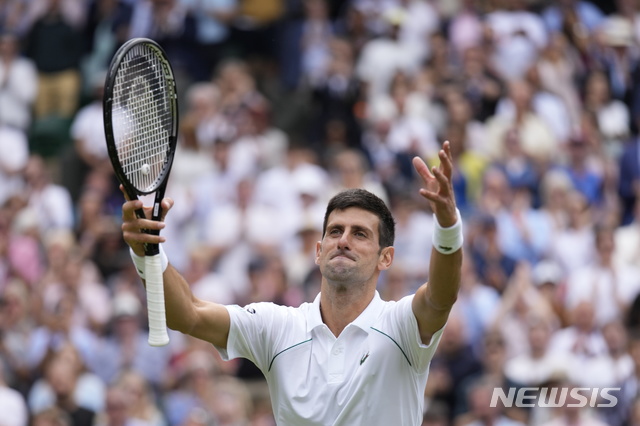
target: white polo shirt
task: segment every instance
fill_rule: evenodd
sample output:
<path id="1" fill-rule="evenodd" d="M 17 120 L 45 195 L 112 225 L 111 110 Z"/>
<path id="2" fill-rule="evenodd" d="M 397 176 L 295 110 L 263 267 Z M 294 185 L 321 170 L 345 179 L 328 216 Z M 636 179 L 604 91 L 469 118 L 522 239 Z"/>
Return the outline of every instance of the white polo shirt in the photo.
<path id="1" fill-rule="evenodd" d="M 313 303 L 304 303 L 299 308 L 281 306 L 270 303 L 254 303 L 243 308 L 236 305 L 226 307 L 232 319 L 226 351 L 219 350 L 224 360 L 242 357 L 251 360 L 262 370 L 268 382 L 275 419 L 279 425 L 342 425 L 346 426 L 367 425 L 420 425 L 423 417 L 424 390 L 427 380 L 429 365 L 441 336 L 443 328 L 434 335 L 429 345 L 422 345 L 411 305 L 413 296 L 408 296 L 397 302 L 384 302 L 376 291 L 374 299 L 358 318 L 348 325 L 337 339 L 321 319 L 319 294 Z"/>

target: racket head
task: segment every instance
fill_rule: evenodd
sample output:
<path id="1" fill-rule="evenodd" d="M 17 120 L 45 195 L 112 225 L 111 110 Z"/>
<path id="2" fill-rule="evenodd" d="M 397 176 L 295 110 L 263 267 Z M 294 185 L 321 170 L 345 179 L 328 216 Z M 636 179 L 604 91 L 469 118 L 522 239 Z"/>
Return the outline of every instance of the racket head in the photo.
<path id="1" fill-rule="evenodd" d="M 177 141 L 178 123 L 178 114 L 177 91 L 173 70 L 164 50 L 157 42 L 146 38 L 134 38 L 123 44 L 118 50 L 111 61 L 106 78 L 103 102 L 104 129 L 110 159 L 117 177 L 131 199 L 152 193 L 165 186 L 171 169 Z"/>

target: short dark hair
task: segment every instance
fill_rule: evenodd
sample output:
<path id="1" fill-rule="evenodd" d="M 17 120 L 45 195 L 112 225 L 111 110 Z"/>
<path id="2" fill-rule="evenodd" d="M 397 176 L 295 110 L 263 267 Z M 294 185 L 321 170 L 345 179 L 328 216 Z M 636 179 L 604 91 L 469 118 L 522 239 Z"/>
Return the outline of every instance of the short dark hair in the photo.
<path id="1" fill-rule="evenodd" d="M 362 189 L 348 189 L 338 193 L 330 199 L 325 213 L 322 231 L 322 237 L 324 237 L 329 217 L 334 210 L 345 210 L 352 207 L 359 208 L 370 212 L 378 216 L 379 220 L 378 230 L 379 234 L 379 242 L 380 248 L 388 247 L 393 245 L 395 237 L 395 222 L 389 209 L 383 200 L 369 191 Z"/>

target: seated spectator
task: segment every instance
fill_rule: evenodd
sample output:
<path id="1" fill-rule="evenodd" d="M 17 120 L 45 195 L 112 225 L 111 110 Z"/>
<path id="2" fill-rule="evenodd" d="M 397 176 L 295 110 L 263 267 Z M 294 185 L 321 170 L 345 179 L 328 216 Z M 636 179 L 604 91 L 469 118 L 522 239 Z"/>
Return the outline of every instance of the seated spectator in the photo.
<path id="1" fill-rule="evenodd" d="M 0 139 L 2 142 L 0 145 L 0 206 L 8 201 L 11 197 L 18 196 L 22 193 L 25 184 L 23 172 L 29 160 L 29 144 L 27 136 L 25 132 L 10 127 L 5 125 L 0 125 Z"/>
<path id="2" fill-rule="evenodd" d="M 148 344 L 148 331 L 143 328 L 143 306 L 138 296 L 123 289 L 113 296 L 113 311 L 110 324 L 110 332 L 95 344 L 93 350 L 94 355 L 89 366 L 105 383 L 112 383 L 122 371 L 130 370 L 140 374 L 155 387 L 159 386 L 163 381 L 172 345 L 161 347 L 153 347 Z"/>
<path id="3" fill-rule="evenodd" d="M 103 410 L 105 385 L 95 374 L 87 372 L 75 348 L 70 344 L 59 349 L 46 363 L 43 377 L 35 382 L 28 396 L 30 411 L 34 415 L 52 406 L 56 406 L 62 409 L 71 417 L 73 426 L 80 426 L 84 425 L 91 426 L 95 413 Z"/>
<path id="4" fill-rule="evenodd" d="M 31 60 L 20 55 L 20 41 L 16 34 L 8 32 L 0 26 L 0 126 L 10 126 L 21 131 L 27 131 L 31 123 L 32 108 L 38 92 L 38 78 L 35 65 Z"/>
<path id="5" fill-rule="evenodd" d="M 505 408 L 497 404 L 493 406 L 492 401 L 494 390 L 500 387 L 500 384 L 486 378 L 479 378 L 474 383 L 469 386 L 466 396 L 469 406 L 469 412 L 455 417 L 455 425 L 466 426 L 482 426 L 486 425 L 507 426 L 526 426 L 525 417 L 518 412 L 520 419 L 517 420 L 506 416 Z"/>
<path id="6" fill-rule="evenodd" d="M 616 319 L 622 319 L 625 314 L 640 291 L 640 273 L 636 267 L 613 263 L 613 255 L 615 248 L 614 230 L 611 225 L 599 224 L 594 230 L 596 256 L 594 262 L 585 265 L 570 272 L 568 276 L 565 303 L 565 307 L 571 310 L 584 301 L 592 303 L 595 308 L 595 322 L 599 326 Z"/>
<path id="7" fill-rule="evenodd" d="M 502 114 L 498 111 L 486 121 L 487 137 L 487 148 L 492 159 L 500 159 L 504 149 L 505 133 L 514 128 L 518 133 L 522 149 L 534 162 L 541 165 L 548 164 L 557 154 L 560 145 L 547 123 L 533 109 L 532 102 L 534 91 L 530 84 L 524 80 L 516 80 L 509 83 L 508 90 L 508 96 L 513 104 L 513 112 Z"/>
<path id="8" fill-rule="evenodd" d="M 539 424 L 542 426 L 562 426 L 574 424 L 578 424 L 582 426 L 607 426 L 608 424 L 599 419 L 593 410 L 586 409 L 581 405 L 581 400 L 574 396 L 576 392 L 584 398 L 588 397 L 583 393 L 579 393 L 580 388 L 571 382 L 563 383 L 561 388 L 567 389 L 566 397 L 563 404 L 555 410 L 555 416 L 550 420 Z"/>
<path id="9" fill-rule="evenodd" d="M 25 400 L 22 394 L 8 385 L 6 380 L 7 370 L 7 366 L 2 358 L 0 358 L 0 423 L 4 426 L 24 426 L 28 424 L 29 416 L 28 408 Z"/>
<path id="10" fill-rule="evenodd" d="M 527 326 L 527 338 L 529 347 L 527 351 L 511 358 L 505 364 L 505 374 L 507 378 L 521 386 L 540 386 L 547 382 L 560 377 L 567 377 L 574 366 L 571 355 L 561 354 L 553 351 L 549 344 L 553 329 L 549 321 L 545 319 L 530 317 Z"/>
<path id="11" fill-rule="evenodd" d="M 502 333 L 507 344 L 507 357 L 511 358 L 531 352 L 531 334 L 529 329 L 531 325 L 541 323 L 547 326 L 549 334 L 559 326 L 559 320 L 548 301 L 541 294 L 539 290 L 534 284 L 530 265 L 522 261 L 518 266 L 507 286 L 493 319 L 493 323 L 488 327 L 497 329 Z"/>
<path id="12" fill-rule="evenodd" d="M 115 380 L 115 385 L 121 387 L 127 402 L 128 414 L 132 422 L 139 422 L 142 424 L 150 426 L 166 426 L 167 424 L 165 417 L 156 401 L 155 394 L 148 381 L 140 374 L 130 370 L 123 370 L 119 377 Z"/>
<path id="13" fill-rule="evenodd" d="M 559 354 L 571 354 L 575 362 L 587 362 L 592 359 L 604 356 L 608 351 L 606 342 L 599 327 L 595 323 L 595 308 L 591 302 L 584 301 L 580 303 L 572 310 L 568 313 L 569 321 L 567 326 L 554 332 L 551 338 L 549 345 L 552 351 Z M 575 378 L 578 384 L 584 384 L 580 381 L 587 379 L 583 377 Z"/>

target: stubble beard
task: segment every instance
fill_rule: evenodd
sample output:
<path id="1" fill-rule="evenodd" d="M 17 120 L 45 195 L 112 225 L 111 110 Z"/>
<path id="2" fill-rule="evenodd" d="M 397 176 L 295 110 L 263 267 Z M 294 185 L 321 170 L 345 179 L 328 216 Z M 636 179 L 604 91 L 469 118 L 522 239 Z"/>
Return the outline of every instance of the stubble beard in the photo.
<path id="1" fill-rule="evenodd" d="M 359 269 L 355 264 L 351 265 L 341 264 L 327 264 L 324 268 L 323 275 L 328 283 L 336 290 L 340 292 L 347 291 L 357 286 L 361 279 L 359 275 Z"/>

